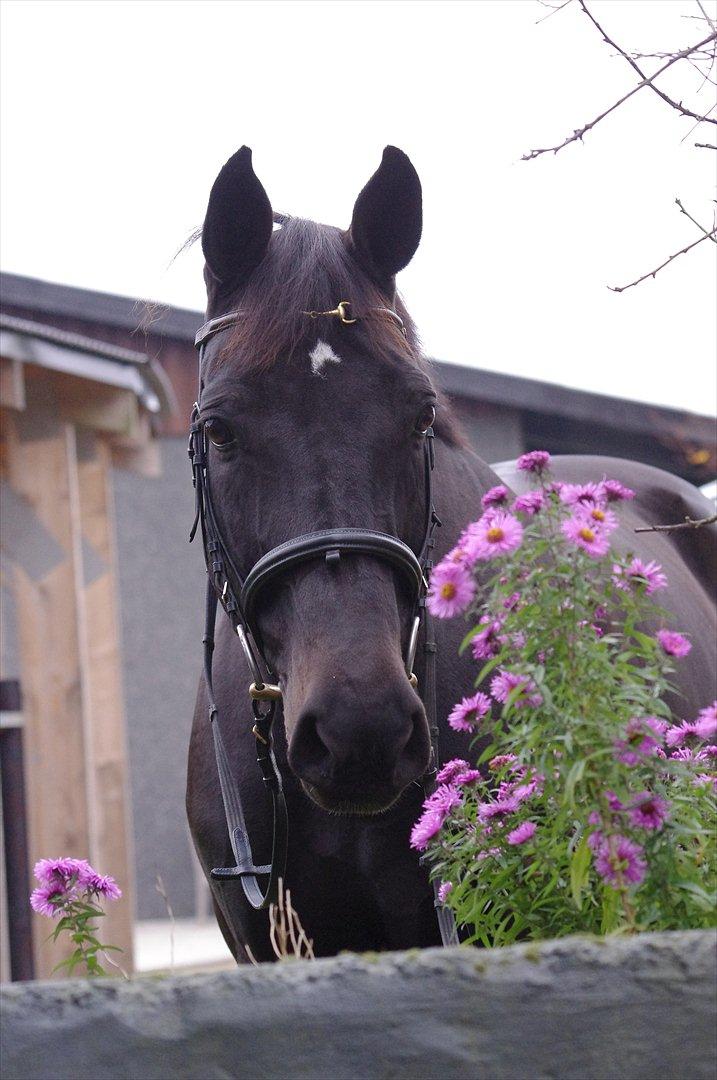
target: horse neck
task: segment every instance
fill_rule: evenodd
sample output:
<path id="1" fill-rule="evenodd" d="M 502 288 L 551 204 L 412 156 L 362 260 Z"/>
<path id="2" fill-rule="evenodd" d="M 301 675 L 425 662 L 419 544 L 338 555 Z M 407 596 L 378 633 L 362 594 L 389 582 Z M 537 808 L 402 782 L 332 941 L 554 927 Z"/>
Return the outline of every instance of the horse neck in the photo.
<path id="1" fill-rule="evenodd" d="M 447 549 L 453 546 L 461 532 L 469 522 L 477 519 L 482 512 L 481 497 L 492 487 L 501 483 L 500 477 L 474 451 L 466 447 L 449 445 L 437 439 L 433 492 L 435 509 L 443 525 L 439 531 L 437 556 L 441 557 Z"/>

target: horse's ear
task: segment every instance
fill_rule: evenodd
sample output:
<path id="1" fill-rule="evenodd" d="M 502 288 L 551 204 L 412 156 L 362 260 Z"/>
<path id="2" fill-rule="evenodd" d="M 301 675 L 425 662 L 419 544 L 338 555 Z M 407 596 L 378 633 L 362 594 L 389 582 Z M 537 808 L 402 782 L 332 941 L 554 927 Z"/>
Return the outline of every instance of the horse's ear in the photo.
<path id="1" fill-rule="evenodd" d="M 208 269 L 224 288 L 236 287 L 244 282 L 266 253 L 273 227 L 272 208 L 264 188 L 256 176 L 252 166 L 252 151 L 243 145 L 223 166 L 212 187 L 202 231 L 202 246 Z"/>
<path id="2" fill-rule="evenodd" d="M 389 145 L 384 150 L 381 164 L 359 195 L 355 204 L 350 231 L 350 237 L 357 255 L 367 268 L 382 279 L 391 278 L 409 263 L 419 244 L 422 228 L 422 192 L 418 174 L 407 156 L 399 149 Z"/>

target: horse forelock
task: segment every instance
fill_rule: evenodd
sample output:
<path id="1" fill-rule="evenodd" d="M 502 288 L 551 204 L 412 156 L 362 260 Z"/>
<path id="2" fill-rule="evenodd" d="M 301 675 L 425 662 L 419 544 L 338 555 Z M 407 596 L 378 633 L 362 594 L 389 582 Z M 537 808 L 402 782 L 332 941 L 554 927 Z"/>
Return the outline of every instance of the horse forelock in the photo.
<path id="1" fill-rule="evenodd" d="M 354 258 L 340 229 L 299 218 L 286 217 L 272 236 L 267 253 L 240 292 L 222 303 L 212 315 L 219 315 L 236 308 L 243 314 L 210 363 L 209 372 L 232 365 L 240 375 L 263 371 L 301 351 L 307 354 L 339 327 L 338 321 L 328 317 L 313 318 L 306 313 L 332 310 L 341 300 L 351 303 L 350 314 L 360 317 L 356 324 L 339 328 L 351 336 L 356 347 L 387 363 L 398 361 L 410 364 L 425 373 L 433 384 L 430 364 L 422 354 L 417 330 L 400 296 L 396 294 L 392 306 L 405 325 L 405 336 L 394 319 L 379 310 L 388 306 L 386 297 Z M 451 445 L 464 445 L 464 438 L 450 408 L 438 392 L 441 403 L 437 433 Z"/>

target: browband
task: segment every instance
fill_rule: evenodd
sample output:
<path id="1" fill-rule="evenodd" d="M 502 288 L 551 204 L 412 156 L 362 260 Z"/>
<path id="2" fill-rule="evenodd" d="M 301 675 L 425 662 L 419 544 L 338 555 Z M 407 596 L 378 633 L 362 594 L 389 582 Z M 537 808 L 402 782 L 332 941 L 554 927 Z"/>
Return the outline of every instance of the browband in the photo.
<path id="1" fill-rule="evenodd" d="M 199 348 L 217 333 L 231 326 L 235 325 L 245 317 L 245 312 L 238 310 L 207 321 L 198 330 L 195 337 L 195 347 Z M 347 319 L 341 314 L 342 308 L 350 307 L 349 302 L 343 301 L 334 310 L 325 312 L 303 312 L 309 317 L 332 316 L 337 315 L 343 323 L 358 321 L 365 316 L 357 316 Z M 394 320 L 403 334 L 406 335 L 406 329 L 403 320 L 393 309 L 386 307 L 377 307 L 368 310 L 367 315 L 373 312 L 388 316 Z"/>

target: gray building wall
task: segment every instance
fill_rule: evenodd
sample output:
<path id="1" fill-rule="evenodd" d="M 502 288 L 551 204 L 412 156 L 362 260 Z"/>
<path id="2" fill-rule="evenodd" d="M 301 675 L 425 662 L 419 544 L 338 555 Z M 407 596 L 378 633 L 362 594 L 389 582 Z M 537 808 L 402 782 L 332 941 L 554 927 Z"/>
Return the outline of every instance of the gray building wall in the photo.
<path id="1" fill-rule="evenodd" d="M 114 485 L 125 699 L 136 866 L 137 911 L 139 918 L 166 916 L 165 905 L 155 888 L 157 874 L 161 875 L 176 916 L 192 916 L 196 909 L 196 863 L 187 826 L 184 804 L 187 749 L 201 661 L 205 574 L 200 540 L 189 546 L 187 539 L 195 509 L 185 439 L 172 438 L 161 441 L 163 473 L 159 479 L 147 479 L 122 470 L 114 470 Z"/>

